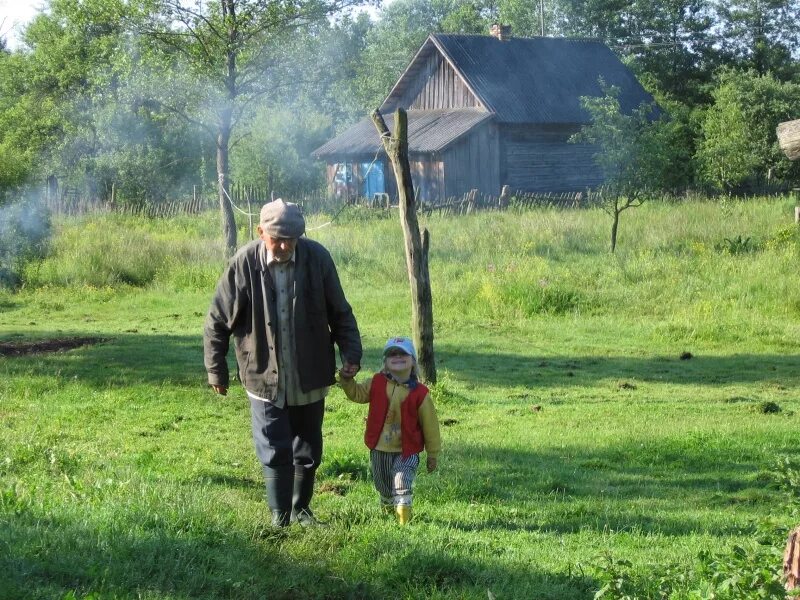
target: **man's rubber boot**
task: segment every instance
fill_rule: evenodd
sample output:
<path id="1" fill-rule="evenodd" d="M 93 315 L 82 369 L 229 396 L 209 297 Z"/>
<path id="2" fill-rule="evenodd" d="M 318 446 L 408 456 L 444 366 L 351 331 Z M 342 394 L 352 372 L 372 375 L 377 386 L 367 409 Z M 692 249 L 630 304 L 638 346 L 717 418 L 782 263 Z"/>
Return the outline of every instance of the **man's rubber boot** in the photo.
<path id="1" fill-rule="evenodd" d="M 296 522 L 303 527 L 321 525 L 314 515 L 309 506 L 313 495 L 316 469 L 310 469 L 295 465 L 294 472 L 291 521 Z"/>
<path id="2" fill-rule="evenodd" d="M 276 527 L 285 527 L 289 525 L 291 513 L 294 472 L 293 465 L 278 467 L 264 467 L 264 472 L 266 488 L 266 495 L 267 503 L 271 511 L 272 519 L 272 525 Z"/>
<path id="3" fill-rule="evenodd" d="M 397 505 L 396 508 L 397 520 L 400 525 L 406 525 L 410 523 L 412 516 L 412 507 L 409 505 Z"/>

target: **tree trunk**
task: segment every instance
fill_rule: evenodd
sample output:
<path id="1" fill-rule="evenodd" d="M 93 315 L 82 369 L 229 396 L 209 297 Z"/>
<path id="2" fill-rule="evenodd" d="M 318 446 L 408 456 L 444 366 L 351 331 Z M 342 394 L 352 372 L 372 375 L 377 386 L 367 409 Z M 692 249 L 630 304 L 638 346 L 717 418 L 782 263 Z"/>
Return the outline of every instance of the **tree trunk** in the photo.
<path id="1" fill-rule="evenodd" d="M 615 247 L 616 247 L 619 218 L 620 210 L 614 210 L 613 215 L 611 234 L 611 253 L 615 253 Z"/>
<path id="2" fill-rule="evenodd" d="M 219 203 L 221 212 L 222 226 L 225 243 L 226 256 L 230 257 L 235 253 L 237 245 L 237 236 L 236 225 L 230 196 L 229 163 L 230 121 L 230 109 L 222 109 L 220 116 L 216 148 Z"/>
<path id="3" fill-rule="evenodd" d="M 791 160 L 796 160 L 800 159 L 800 120 L 781 122 L 777 127 L 776 131 L 780 146 L 786 155 Z"/>
<path id="4" fill-rule="evenodd" d="M 230 141 L 233 124 L 232 118 L 234 104 L 238 95 L 237 80 L 238 73 L 237 66 L 237 47 L 238 29 L 235 9 L 236 5 L 236 0 L 224 0 L 219 6 L 226 28 L 227 46 L 225 52 L 225 67 L 224 82 L 227 94 L 227 103 L 218 111 L 217 158 L 218 189 L 226 256 L 231 258 L 237 249 L 237 234 L 235 218 L 230 190 L 229 169 L 229 155 Z"/>
<path id="5" fill-rule="evenodd" d="M 373 111 L 372 118 L 393 168 L 398 189 L 399 210 L 404 236 L 407 268 L 412 295 L 412 336 L 418 352 L 418 364 L 420 377 L 425 383 L 436 384 L 436 371 L 433 344 L 433 320 L 432 297 L 428 265 L 429 235 L 427 229 L 420 234 L 417 217 L 416 202 L 408 157 L 407 126 L 407 113 L 402 109 L 398 109 L 394 116 L 394 136 L 392 137 L 379 110 Z"/>

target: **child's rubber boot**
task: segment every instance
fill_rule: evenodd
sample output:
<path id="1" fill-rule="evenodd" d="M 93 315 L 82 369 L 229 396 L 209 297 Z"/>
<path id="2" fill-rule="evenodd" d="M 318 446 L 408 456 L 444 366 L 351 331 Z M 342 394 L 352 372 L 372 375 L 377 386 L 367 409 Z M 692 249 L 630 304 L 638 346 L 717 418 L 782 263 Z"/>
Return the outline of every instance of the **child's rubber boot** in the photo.
<path id="1" fill-rule="evenodd" d="M 395 508 L 399 525 L 406 525 L 410 523 L 412 516 L 412 507 L 409 505 L 399 505 Z"/>

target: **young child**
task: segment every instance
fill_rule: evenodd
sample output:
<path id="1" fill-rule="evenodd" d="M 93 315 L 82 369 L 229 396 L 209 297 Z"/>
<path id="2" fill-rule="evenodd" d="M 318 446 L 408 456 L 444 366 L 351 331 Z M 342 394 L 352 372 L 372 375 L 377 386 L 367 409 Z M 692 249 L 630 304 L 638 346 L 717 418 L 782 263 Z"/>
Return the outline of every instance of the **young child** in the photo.
<path id="1" fill-rule="evenodd" d="M 382 507 L 388 512 L 394 507 L 399 524 L 408 524 L 412 515 L 412 489 L 422 450 L 427 451 L 427 470 L 432 473 L 437 467 L 437 459 L 441 446 L 438 422 L 434 406 L 426 387 L 417 381 L 415 349 L 411 340 L 402 336 L 388 339 L 383 352 L 383 370 L 375 374 L 369 382 L 358 383 L 340 370 L 340 384 L 349 399 L 357 403 L 368 403 L 369 407 L 364 441 L 370 451 L 371 470 L 374 484 L 380 496 Z"/>

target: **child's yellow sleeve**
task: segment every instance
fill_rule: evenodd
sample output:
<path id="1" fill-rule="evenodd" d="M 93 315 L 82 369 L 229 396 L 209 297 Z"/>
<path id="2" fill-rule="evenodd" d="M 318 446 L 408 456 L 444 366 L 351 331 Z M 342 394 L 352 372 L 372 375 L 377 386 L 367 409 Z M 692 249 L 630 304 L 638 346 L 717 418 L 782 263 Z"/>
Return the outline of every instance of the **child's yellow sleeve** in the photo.
<path id="1" fill-rule="evenodd" d="M 371 379 L 363 383 L 356 382 L 355 378 L 346 379 L 338 376 L 338 381 L 348 399 L 357 403 L 369 403 L 369 394 L 371 383 Z"/>
<path id="2" fill-rule="evenodd" d="M 422 428 L 424 440 L 425 449 L 429 457 L 437 457 L 441 449 L 441 439 L 437 414 L 433 402 L 428 394 L 424 399 L 418 410 L 418 417 Z"/>

